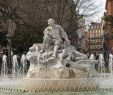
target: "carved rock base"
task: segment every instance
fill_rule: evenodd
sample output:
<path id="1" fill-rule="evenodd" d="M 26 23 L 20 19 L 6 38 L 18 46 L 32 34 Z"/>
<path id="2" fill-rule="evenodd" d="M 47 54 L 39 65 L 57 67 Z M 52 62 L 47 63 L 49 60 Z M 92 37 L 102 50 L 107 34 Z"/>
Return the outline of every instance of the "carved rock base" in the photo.
<path id="1" fill-rule="evenodd" d="M 75 68 L 66 67 L 64 68 L 53 68 L 39 67 L 41 68 L 34 66 L 36 67 L 32 67 L 32 69 L 30 66 L 30 69 L 27 75 L 27 78 L 32 78 L 47 79 L 65 79 L 76 78 L 80 78 L 84 77 L 87 78 L 89 74 L 87 73 L 89 72 L 84 72 L 83 70 L 79 70 Z"/>

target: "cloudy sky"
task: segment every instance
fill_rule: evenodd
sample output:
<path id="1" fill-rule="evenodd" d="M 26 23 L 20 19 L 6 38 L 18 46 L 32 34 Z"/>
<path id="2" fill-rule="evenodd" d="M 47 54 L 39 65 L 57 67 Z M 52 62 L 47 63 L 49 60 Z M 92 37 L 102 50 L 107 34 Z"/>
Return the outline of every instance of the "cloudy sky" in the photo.
<path id="1" fill-rule="evenodd" d="M 105 10 L 106 0 L 100 0 L 100 4 L 102 4 L 102 6 L 103 12 Z"/>
<path id="2" fill-rule="evenodd" d="M 103 17 L 105 10 L 106 0 L 94 0 L 95 3 L 94 3 L 96 7 L 97 5 L 97 10 L 96 8 L 97 13 L 94 14 L 96 15 L 94 15 L 90 18 L 88 18 L 90 17 L 86 18 L 86 23 L 95 22 L 101 22 L 101 18 Z M 92 9 L 92 11 L 93 11 L 93 10 Z M 93 1 L 93 0 L 92 0 L 92 1 Z"/>
<path id="3" fill-rule="evenodd" d="M 101 10 L 98 17 L 94 18 L 97 20 L 100 20 L 103 15 L 105 11 L 106 0 L 98 0 L 98 2 L 100 6 L 100 10 Z"/>

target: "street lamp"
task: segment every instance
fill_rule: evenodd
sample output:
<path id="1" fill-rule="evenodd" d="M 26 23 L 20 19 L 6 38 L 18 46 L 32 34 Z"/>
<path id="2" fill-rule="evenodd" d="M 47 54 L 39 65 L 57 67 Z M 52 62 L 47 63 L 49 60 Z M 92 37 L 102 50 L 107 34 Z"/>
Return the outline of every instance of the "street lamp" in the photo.
<path id="1" fill-rule="evenodd" d="M 8 33 L 6 36 L 8 41 L 8 53 L 9 63 L 11 66 L 11 37 Z"/>
<path id="2" fill-rule="evenodd" d="M 88 29 L 89 35 L 89 56 L 91 52 L 91 29 L 90 31 L 91 27 L 90 25 Z"/>

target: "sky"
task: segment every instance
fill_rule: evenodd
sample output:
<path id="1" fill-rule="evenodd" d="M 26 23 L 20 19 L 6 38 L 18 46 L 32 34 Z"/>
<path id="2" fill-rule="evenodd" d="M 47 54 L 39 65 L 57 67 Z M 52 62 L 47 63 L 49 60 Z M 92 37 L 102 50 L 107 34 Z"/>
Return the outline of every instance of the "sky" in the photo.
<path id="1" fill-rule="evenodd" d="M 90 18 L 86 18 L 86 23 L 97 22 L 101 22 L 101 18 L 103 17 L 104 13 L 106 10 L 105 11 L 106 0 L 94 0 L 94 3 L 95 1 L 94 5 L 97 6 L 97 10 L 96 8 L 97 12 L 98 13 L 96 13 Z M 92 0 L 92 1 L 93 1 L 93 0 Z"/>
<path id="2" fill-rule="evenodd" d="M 100 0 L 100 4 L 102 4 L 103 13 L 105 10 L 106 0 Z"/>
<path id="3" fill-rule="evenodd" d="M 96 21 L 100 21 L 102 16 L 103 16 L 103 15 L 105 11 L 106 0 L 98 0 L 98 2 L 96 3 L 100 4 L 100 10 L 101 10 L 98 15 L 100 15 L 95 18 Z"/>

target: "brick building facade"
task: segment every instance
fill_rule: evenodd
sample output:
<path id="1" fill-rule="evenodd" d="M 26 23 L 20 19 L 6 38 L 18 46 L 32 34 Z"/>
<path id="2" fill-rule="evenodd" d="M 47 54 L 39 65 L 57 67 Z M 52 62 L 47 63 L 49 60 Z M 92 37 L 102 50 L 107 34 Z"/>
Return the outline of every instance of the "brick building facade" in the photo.
<path id="1" fill-rule="evenodd" d="M 104 42 L 105 42 L 104 46 L 106 53 L 109 52 L 107 53 L 112 53 L 113 55 L 113 0 L 106 0 L 106 13 L 104 15 L 105 20 L 104 18 L 105 21 L 104 26 L 104 34 L 105 38 L 104 36 L 105 40 Z"/>
<path id="2" fill-rule="evenodd" d="M 113 17 L 113 0 L 107 0 L 106 3 L 106 5 L 107 15 L 112 15 Z"/>

